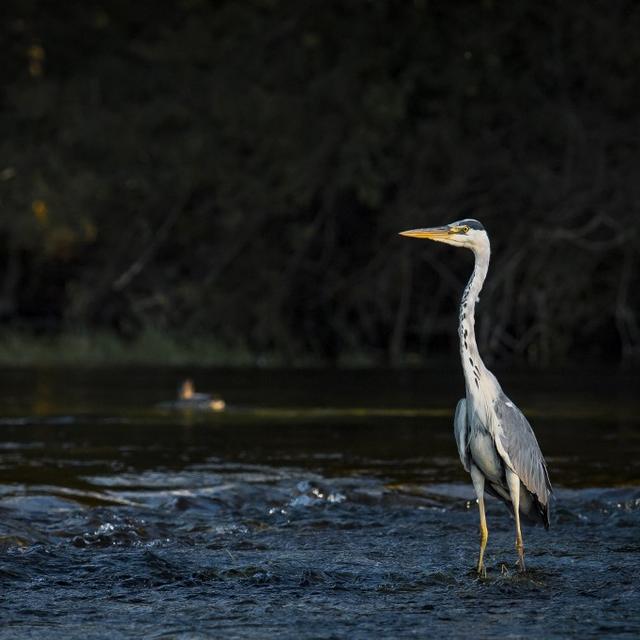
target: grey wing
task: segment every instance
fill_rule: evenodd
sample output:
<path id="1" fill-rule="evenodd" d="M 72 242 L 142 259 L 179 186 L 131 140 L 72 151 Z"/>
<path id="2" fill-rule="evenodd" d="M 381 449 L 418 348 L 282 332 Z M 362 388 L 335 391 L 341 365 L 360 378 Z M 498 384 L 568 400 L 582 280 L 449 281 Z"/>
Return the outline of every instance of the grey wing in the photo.
<path id="1" fill-rule="evenodd" d="M 531 426 L 523 414 L 505 395 L 501 394 L 495 404 L 496 413 L 500 424 L 496 440 L 496 446 L 505 459 L 506 463 L 511 466 L 527 489 L 536 495 L 541 504 L 547 506 L 552 490 L 545 461 Z"/>
<path id="2" fill-rule="evenodd" d="M 454 419 L 454 432 L 459 455 L 464 468 L 468 473 L 470 470 L 470 457 L 468 443 L 468 425 L 466 401 L 463 397 L 457 404 Z"/>

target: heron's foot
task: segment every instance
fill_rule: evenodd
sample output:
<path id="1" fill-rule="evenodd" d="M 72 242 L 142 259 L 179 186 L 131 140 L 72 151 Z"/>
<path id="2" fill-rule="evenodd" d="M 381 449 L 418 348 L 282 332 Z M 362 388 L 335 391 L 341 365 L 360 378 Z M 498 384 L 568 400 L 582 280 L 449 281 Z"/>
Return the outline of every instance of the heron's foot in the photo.
<path id="1" fill-rule="evenodd" d="M 479 578 L 486 578 L 487 576 L 486 568 L 483 562 L 479 562 L 476 569 L 477 574 Z"/>

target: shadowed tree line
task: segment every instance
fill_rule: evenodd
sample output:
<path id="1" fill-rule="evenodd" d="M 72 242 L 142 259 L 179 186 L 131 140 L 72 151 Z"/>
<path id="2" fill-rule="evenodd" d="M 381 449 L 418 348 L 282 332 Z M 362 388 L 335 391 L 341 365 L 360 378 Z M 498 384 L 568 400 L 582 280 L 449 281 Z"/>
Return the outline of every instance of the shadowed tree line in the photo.
<path id="1" fill-rule="evenodd" d="M 254 354 L 275 353 L 283 362 L 364 360 L 381 363 L 417 362 L 457 349 L 456 306 L 471 266 L 470 256 L 444 246 L 398 238 L 397 231 L 476 216 L 492 237 L 493 262 L 479 308 L 478 338 L 489 359 L 549 364 L 568 359 L 636 362 L 640 354 L 639 234 L 640 218 L 639 128 L 640 6 L 634 1 L 539 2 L 478 0 L 453 3 L 372 1 L 300 2 L 292 0 L 63 3 L 23 0 L 5 3 L 0 32 L 4 68 L 0 146 L 0 320 L 4 328 L 42 335 L 105 330 L 131 341 L 150 330 L 172 334 L 182 341 L 206 337 L 227 348 Z"/>

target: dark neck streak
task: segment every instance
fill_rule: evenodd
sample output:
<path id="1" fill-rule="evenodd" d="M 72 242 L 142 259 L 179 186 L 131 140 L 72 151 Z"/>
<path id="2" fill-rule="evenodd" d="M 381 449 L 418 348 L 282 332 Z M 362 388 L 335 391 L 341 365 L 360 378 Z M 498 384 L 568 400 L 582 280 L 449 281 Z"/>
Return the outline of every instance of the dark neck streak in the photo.
<path id="1" fill-rule="evenodd" d="M 489 262 L 489 250 L 482 252 L 474 252 L 475 257 L 474 270 L 464 291 L 460 305 L 459 324 L 460 352 L 467 389 L 475 391 L 479 388 L 480 375 L 487 371 L 478 351 L 475 334 L 475 306 L 487 273 Z"/>

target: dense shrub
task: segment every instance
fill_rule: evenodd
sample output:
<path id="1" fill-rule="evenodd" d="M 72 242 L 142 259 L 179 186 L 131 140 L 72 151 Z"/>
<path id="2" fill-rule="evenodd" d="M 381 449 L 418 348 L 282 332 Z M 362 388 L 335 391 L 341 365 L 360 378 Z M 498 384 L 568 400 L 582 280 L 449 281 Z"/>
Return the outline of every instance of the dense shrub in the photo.
<path id="1" fill-rule="evenodd" d="M 105 329 L 130 338 L 150 329 L 185 337 L 209 335 L 225 345 L 254 353 L 275 352 L 289 362 L 311 357 L 330 361 L 355 355 L 399 363 L 456 348 L 456 306 L 471 260 L 451 249 L 397 238 L 397 231 L 472 216 L 483 220 L 493 239 L 494 261 L 479 310 L 479 336 L 486 353 L 498 359 L 522 359 L 543 364 L 566 358 L 632 360 L 640 354 L 638 122 L 640 50 L 640 5 L 633 1 L 542 2 L 477 0 L 451 3 L 374 1 L 306 2 L 291 0 L 60 3 L 17 0 L 7 3 L 0 29 L 3 57 L 3 113 L 0 125 L 0 314 L 5 327 L 50 333 Z"/>

